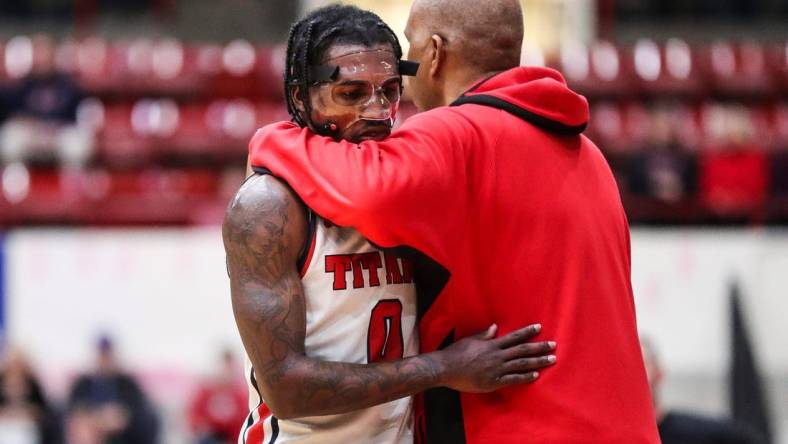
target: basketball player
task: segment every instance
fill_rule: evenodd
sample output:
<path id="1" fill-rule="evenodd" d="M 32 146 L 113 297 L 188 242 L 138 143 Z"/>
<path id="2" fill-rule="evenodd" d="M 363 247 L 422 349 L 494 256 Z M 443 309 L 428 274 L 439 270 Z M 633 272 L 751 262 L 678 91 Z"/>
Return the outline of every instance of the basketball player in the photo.
<path id="1" fill-rule="evenodd" d="M 482 393 L 515 383 L 530 382 L 538 376 L 534 370 L 553 364 L 552 343 L 523 343 L 540 330 L 533 325 L 493 340 L 495 328 L 439 352 L 417 356 L 415 271 L 407 260 L 373 246 L 355 230 L 336 226 L 305 208 L 285 183 L 260 169 L 246 181 L 229 207 L 223 230 L 236 322 L 252 366 L 249 370 L 252 410 L 238 442 L 365 443 L 411 443 L 413 435 L 410 395 L 432 387 L 445 386 Z M 352 141 L 381 140 L 389 135 L 398 108 L 401 90 L 401 50 L 394 34 L 376 15 L 349 6 L 335 6 L 317 10 L 292 28 L 287 50 L 286 89 L 289 111 L 298 125 L 318 133 Z"/>
<path id="2" fill-rule="evenodd" d="M 426 393 L 428 443 L 538 443 L 653 444 L 659 441 L 638 339 L 630 276 L 629 230 L 615 181 L 599 149 L 582 133 L 590 116 L 586 99 L 569 89 L 560 73 L 543 67 L 519 67 L 523 34 L 523 18 L 519 0 L 414 0 L 405 34 L 410 42 L 409 58 L 421 63 L 416 77 L 409 83 L 417 107 L 426 111 L 409 119 L 387 139 L 355 143 L 317 136 L 287 122 L 260 129 L 249 146 L 252 165 L 267 167 L 287 180 L 311 208 L 337 223 L 354 227 L 378 246 L 410 246 L 446 270 L 445 287 L 432 299 L 419 297 L 421 352 L 430 351 L 470 335 L 494 321 L 505 333 L 538 319 L 559 344 L 559 364 L 544 373 L 538 384 L 518 385 L 485 394 Z"/>

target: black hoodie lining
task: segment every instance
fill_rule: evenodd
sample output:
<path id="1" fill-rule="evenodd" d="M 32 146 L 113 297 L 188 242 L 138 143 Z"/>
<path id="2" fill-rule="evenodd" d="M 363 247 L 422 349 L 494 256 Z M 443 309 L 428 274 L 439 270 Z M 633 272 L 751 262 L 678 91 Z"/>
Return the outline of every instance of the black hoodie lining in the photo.
<path id="1" fill-rule="evenodd" d="M 587 123 L 575 126 L 567 125 L 532 112 L 506 101 L 496 97 L 482 94 L 476 94 L 469 96 L 463 95 L 452 103 L 451 106 L 457 106 L 465 104 L 477 104 L 491 107 L 503 110 L 539 127 L 552 132 L 564 135 L 577 135 L 582 133 L 587 127 Z"/>

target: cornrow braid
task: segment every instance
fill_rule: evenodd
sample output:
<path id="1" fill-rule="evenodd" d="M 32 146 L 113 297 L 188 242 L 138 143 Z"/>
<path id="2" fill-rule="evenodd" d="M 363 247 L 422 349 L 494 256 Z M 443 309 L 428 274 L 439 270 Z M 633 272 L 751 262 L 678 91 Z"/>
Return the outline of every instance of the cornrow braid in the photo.
<path id="1" fill-rule="evenodd" d="M 294 41 L 297 35 L 300 23 L 295 23 L 290 29 L 288 38 L 285 69 L 283 78 L 284 82 L 284 94 L 288 111 L 294 122 L 303 127 L 305 124 L 298 112 L 295 112 L 296 108 L 290 91 L 292 86 L 289 80 L 293 74 L 294 59 L 295 51 L 290 50 L 294 45 Z"/>
<path id="2" fill-rule="evenodd" d="M 307 125 L 311 120 L 310 118 L 312 109 L 310 97 L 309 98 L 310 74 L 309 64 L 310 58 L 310 51 L 312 39 L 312 31 L 317 21 L 313 21 L 306 24 L 305 43 L 306 41 L 301 59 L 301 66 L 302 68 L 300 76 L 301 80 L 299 94 L 305 109 L 304 114 L 301 118 Z"/>
<path id="3" fill-rule="evenodd" d="M 313 82 L 310 78 L 310 66 L 319 63 L 334 44 L 354 44 L 368 46 L 379 44 L 390 44 L 398 60 L 402 57 L 402 49 L 394 32 L 376 14 L 348 5 L 331 5 L 314 11 L 291 27 L 288 39 L 284 77 L 284 89 L 288 112 L 296 124 L 318 131 L 311 122 L 311 105 L 309 90 Z M 292 92 L 294 87 L 299 87 L 298 98 L 304 103 L 304 110 L 299 110 L 295 103 Z"/>

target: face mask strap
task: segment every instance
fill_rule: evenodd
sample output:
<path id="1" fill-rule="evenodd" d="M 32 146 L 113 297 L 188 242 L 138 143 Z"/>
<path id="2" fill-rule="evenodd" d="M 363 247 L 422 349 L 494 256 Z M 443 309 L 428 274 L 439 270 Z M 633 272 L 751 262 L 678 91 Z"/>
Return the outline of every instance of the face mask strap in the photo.
<path id="1" fill-rule="evenodd" d="M 399 74 L 402 76 L 416 76 L 420 65 L 420 63 L 407 60 L 400 60 L 398 63 Z"/>
<path id="2" fill-rule="evenodd" d="M 335 81 L 339 75 L 340 67 L 336 65 L 312 65 L 310 68 L 310 78 L 315 84 L 322 83 L 329 83 Z M 420 63 L 406 60 L 398 60 L 398 71 L 400 76 L 416 76 L 420 65 Z"/>
<path id="3" fill-rule="evenodd" d="M 314 84 L 326 83 L 330 83 L 334 81 L 338 78 L 340 67 L 335 65 L 314 65 L 310 67 L 310 78 Z"/>

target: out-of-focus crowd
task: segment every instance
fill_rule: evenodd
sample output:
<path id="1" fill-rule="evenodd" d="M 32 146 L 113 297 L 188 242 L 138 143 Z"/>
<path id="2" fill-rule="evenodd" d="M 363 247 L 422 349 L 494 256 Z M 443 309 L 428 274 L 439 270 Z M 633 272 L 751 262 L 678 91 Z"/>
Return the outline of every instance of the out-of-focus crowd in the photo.
<path id="1" fill-rule="evenodd" d="M 603 149 L 620 186 L 628 214 L 633 221 L 657 223 L 661 222 L 685 224 L 742 223 L 755 224 L 788 222 L 788 133 L 780 135 L 767 126 L 766 119 L 785 119 L 783 131 L 788 131 L 788 105 L 767 110 L 775 115 L 764 115 L 767 111 L 737 102 L 709 102 L 694 106 L 675 99 L 654 102 L 648 105 L 601 103 L 595 105 L 593 136 Z"/>
<path id="2" fill-rule="evenodd" d="M 94 366 L 75 377 L 64 400 L 56 400 L 48 396 L 34 369 L 20 349 L 4 349 L 0 366 L 0 444 L 154 444 L 162 441 L 162 414 L 135 377 L 120 365 L 111 338 L 103 337 L 97 341 Z M 184 414 L 188 416 L 188 442 L 195 444 L 229 444 L 235 442 L 247 412 L 247 392 L 232 352 L 226 351 L 221 354 L 220 362 L 215 374 L 202 380 L 195 388 Z"/>
<path id="3" fill-rule="evenodd" d="M 11 227 L 26 223 L 111 225 L 150 224 L 217 224 L 244 171 L 247 141 L 258 126 L 288 118 L 282 98 L 283 47 L 255 45 L 241 39 L 224 44 L 184 42 L 171 38 L 108 41 L 96 36 L 58 41 L 44 35 L 14 37 L 0 43 L 0 226 Z M 588 134 L 605 153 L 619 182 L 630 220 L 636 223 L 700 224 L 788 224 L 788 43 L 718 41 L 692 44 L 676 38 L 661 42 L 643 39 L 629 45 L 598 41 L 583 47 L 566 47 L 553 57 L 527 50 L 526 64 L 545 64 L 561 71 L 571 86 L 588 97 L 592 112 Z M 416 111 L 407 100 L 400 111 L 403 118 Z"/>

